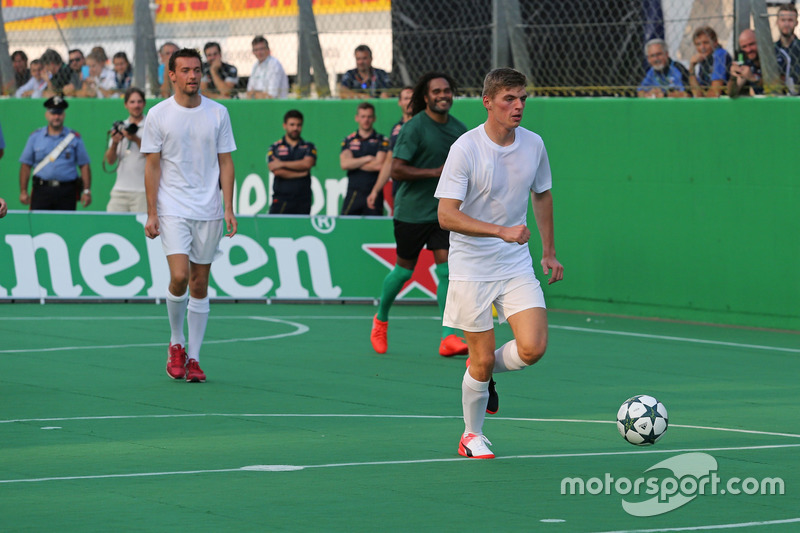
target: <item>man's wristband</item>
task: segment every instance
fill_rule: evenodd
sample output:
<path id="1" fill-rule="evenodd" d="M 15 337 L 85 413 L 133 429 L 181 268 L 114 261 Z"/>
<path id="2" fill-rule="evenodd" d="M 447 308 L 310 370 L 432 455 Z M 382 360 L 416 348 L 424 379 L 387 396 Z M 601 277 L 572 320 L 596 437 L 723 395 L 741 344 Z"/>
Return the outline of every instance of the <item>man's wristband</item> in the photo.
<path id="1" fill-rule="evenodd" d="M 88 189 L 83 189 L 82 194 L 91 194 L 91 193 L 90 189 L 86 188 Z"/>

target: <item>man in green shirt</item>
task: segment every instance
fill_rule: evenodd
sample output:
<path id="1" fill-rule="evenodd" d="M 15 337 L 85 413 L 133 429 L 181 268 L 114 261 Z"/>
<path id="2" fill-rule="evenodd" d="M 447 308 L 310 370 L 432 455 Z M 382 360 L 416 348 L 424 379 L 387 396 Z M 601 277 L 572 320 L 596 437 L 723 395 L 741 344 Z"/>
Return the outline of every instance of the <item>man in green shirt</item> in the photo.
<path id="1" fill-rule="evenodd" d="M 454 83 L 447 74 L 433 72 L 423 75 L 414 88 L 411 104 L 413 118 L 403 126 L 394 148 L 391 175 L 399 184 L 395 198 L 394 221 L 394 233 L 397 246 L 397 264 L 384 280 L 378 311 L 373 320 L 371 343 L 377 353 L 386 353 L 387 347 L 388 312 L 404 284 L 412 277 L 420 252 L 424 246 L 433 252 L 436 276 L 438 280 L 437 297 L 441 315 L 446 299 L 448 284 L 448 267 L 449 233 L 441 228 L 438 221 L 438 201 L 434 195 L 443 166 L 453 142 L 468 130 L 464 124 L 449 113 L 453 103 Z M 467 355 L 467 347 L 464 341 L 456 335 L 454 329 L 443 327 L 439 351 L 441 356 Z"/>

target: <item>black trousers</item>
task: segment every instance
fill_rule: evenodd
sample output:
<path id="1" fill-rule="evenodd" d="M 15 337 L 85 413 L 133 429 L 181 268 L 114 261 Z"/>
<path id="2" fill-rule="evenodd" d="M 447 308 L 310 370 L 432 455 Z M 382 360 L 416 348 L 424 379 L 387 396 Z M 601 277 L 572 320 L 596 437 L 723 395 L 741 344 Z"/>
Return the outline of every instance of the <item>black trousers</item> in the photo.
<path id="1" fill-rule="evenodd" d="M 65 210 L 72 211 L 76 210 L 76 205 L 79 193 L 79 182 L 82 186 L 81 180 L 75 180 L 67 182 L 62 182 L 57 186 L 47 185 L 51 182 L 43 182 L 35 177 L 32 190 L 31 207 L 32 210 Z"/>

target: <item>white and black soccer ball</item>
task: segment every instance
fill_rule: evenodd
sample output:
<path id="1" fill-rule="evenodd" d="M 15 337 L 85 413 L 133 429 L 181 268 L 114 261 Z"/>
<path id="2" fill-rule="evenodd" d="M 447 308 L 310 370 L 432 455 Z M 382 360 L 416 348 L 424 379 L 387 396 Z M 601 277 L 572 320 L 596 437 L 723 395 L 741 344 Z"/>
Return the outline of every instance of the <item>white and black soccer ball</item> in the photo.
<path id="1" fill-rule="evenodd" d="M 654 397 L 647 395 L 637 395 L 626 400 L 619 409 L 617 415 L 617 426 L 620 433 L 625 440 L 632 444 L 642 446 L 652 445 L 660 439 L 666 431 L 668 426 L 668 415 L 665 406 Z"/>

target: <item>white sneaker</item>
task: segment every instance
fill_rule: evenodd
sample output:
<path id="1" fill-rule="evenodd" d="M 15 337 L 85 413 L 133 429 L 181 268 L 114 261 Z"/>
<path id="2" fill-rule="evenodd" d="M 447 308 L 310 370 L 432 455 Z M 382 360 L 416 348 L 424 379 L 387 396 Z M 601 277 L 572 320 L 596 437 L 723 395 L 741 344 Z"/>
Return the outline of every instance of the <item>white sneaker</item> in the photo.
<path id="1" fill-rule="evenodd" d="M 487 446 L 493 444 L 483 435 L 478 435 L 471 433 L 466 433 L 462 435 L 459 446 L 458 453 L 463 456 L 471 458 L 484 459 L 496 458 L 494 454 Z"/>

